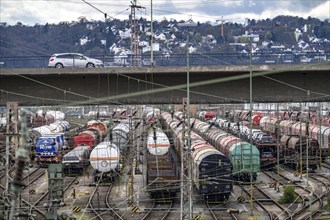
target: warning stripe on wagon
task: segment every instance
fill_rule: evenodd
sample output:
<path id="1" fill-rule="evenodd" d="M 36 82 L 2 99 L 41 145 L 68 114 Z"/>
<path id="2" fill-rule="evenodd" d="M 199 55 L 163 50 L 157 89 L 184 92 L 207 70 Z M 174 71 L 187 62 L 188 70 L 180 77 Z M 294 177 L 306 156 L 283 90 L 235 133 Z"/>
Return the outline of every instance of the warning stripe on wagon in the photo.
<path id="1" fill-rule="evenodd" d="M 101 161 L 106 160 L 119 160 L 119 157 L 92 157 L 91 156 L 90 161 L 94 161 L 103 160 Z"/>
<path id="2" fill-rule="evenodd" d="M 147 144 L 147 147 L 170 147 L 170 145 L 168 144 L 155 144 L 157 145 L 153 144 Z"/>

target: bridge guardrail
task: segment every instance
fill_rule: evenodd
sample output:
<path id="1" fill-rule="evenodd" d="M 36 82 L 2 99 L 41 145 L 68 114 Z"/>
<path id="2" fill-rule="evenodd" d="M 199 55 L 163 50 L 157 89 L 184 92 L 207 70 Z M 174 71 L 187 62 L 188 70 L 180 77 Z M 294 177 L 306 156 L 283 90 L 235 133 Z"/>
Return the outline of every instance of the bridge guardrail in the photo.
<path id="1" fill-rule="evenodd" d="M 295 64 L 318 63 L 330 60 L 330 53 L 289 53 L 284 53 L 267 54 L 255 53 L 252 54 L 252 60 L 253 64 L 269 64 L 267 65 L 276 64 Z M 191 53 L 189 66 L 199 66 L 222 65 L 249 65 L 249 54 L 239 53 L 228 53 L 206 54 Z M 47 68 L 50 56 L 18 56 L 16 57 L 0 57 L 0 68 Z M 186 66 L 187 59 L 185 54 L 174 54 L 170 55 L 154 55 L 154 66 Z M 91 55 L 89 56 L 103 61 L 105 67 L 127 67 L 131 66 L 131 57 L 128 56 L 124 57 L 109 55 Z M 140 66 L 150 66 L 150 55 L 144 55 L 138 58 L 138 62 Z"/>

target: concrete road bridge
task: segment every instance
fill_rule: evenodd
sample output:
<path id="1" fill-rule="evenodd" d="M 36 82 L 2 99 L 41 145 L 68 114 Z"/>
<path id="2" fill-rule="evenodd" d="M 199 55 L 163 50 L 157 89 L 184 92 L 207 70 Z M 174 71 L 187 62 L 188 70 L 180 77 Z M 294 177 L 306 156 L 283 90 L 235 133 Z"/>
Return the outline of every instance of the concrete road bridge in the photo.
<path id="1" fill-rule="evenodd" d="M 126 67 L 124 68 L 94 68 L 90 69 L 80 68 L 66 68 L 62 69 L 44 68 L 33 69 L 17 68 L 0 68 L 0 105 L 4 106 L 7 101 L 17 101 L 22 105 L 75 105 L 116 103 L 121 104 L 163 104 L 182 103 L 182 98 L 187 96 L 187 67 Z M 252 65 L 252 80 L 253 102 L 288 102 L 313 101 L 330 101 L 330 62 L 321 64 L 291 65 Z M 250 99 L 249 93 L 250 85 L 250 66 L 195 66 L 189 68 L 190 84 L 190 92 L 191 103 L 201 104 L 232 103 L 248 103 Z"/>

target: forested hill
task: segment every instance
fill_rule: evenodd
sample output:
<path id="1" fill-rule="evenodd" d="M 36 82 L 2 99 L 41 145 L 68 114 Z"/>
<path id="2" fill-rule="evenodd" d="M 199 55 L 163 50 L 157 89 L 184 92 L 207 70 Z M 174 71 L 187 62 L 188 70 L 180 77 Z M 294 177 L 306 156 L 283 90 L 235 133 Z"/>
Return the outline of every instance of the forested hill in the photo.
<path id="1" fill-rule="evenodd" d="M 69 52 L 77 52 L 89 55 L 107 55 L 119 53 L 130 54 L 130 21 L 112 20 L 106 22 L 102 21 L 89 21 L 81 17 L 78 21 L 72 22 L 62 22 L 58 24 L 51 24 L 27 26 L 20 22 L 15 25 L 8 25 L 5 23 L 1 23 L 0 28 L 0 56 L 5 57 L 28 56 L 49 56 L 54 53 Z M 228 22 L 223 25 L 224 29 L 223 36 L 221 34 L 221 23 L 212 24 L 211 22 L 201 23 L 197 23 L 197 27 L 190 27 L 189 32 L 191 36 L 190 41 L 190 46 L 194 52 L 205 53 L 222 53 L 239 52 L 242 48 L 232 45 L 238 45 L 241 43 L 247 43 L 247 39 L 241 36 L 247 33 L 260 36 L 254 43 L 256 47 L 266 49 L 272 46 L 280 46 L 294 50 L 317 51 L 330 52 L 330 25 L 329 20 L 322 21 L 318 19 L 310 17 L 307 19 L 289 16 L 279 16 L 273 19 L 257 20 L 248 20 L 247 24 L 241 24 Z M 154 33 L 155 53 L 170 56 L 171 54 L 184 53 L 184 44 L 186 40 L 186 32 L 184 28 L 177 26 L 180 21 L 163 19 L 161 22 L 154 21 Z M 150 50 L 150 22 L 140 18 L 138 22 L 140 48 L 142 53 L 148 53 Z"/>

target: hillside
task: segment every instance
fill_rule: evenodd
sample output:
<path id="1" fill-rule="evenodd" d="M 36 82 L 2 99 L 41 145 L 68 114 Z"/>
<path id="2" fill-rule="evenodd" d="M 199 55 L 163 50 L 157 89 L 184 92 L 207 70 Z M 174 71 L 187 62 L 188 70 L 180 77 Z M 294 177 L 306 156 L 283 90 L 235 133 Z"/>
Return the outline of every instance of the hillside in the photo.
<path id="1" fill-rule="evenodd" d="M 49 57 L 52 53 L 71 52 L 77 52 L 92 56 L 108 56 L 129 58 L 131 53 L 130 48 L 131 39 L 130 34 L 130 25 L 128 20 L 111 20 L 106 22 L 100 21 L 91 21 L 82 18 L 77 22 L 62 22 L 58 24 L 53 24 L 26 26 L 20 22 L 12 26 L 1 23 L 0 30 L 1 34 L 0 45 L 0 57 L 25 57 L 42 56 Z M 194 27 L 189 27 L 190 42 L 189 46 L 192 53 L 212 54 L 227 53 L 246 53 L 249 49 L 248 39 L 241 36 L 247 33 L 259 36 L 253 40 L 253 52 L 257 51 L 269 53 L 274 46 L 285 51 L 310 52 L 330 52 L 330 25 L 329 20 L 321 21 L 315 18 L 306 19 L 288 16 L 279 16 L 273 19 L 259 20 L 249 20 L 248 25 L 244 25 L 236 23 L 224 23 L 224 37 L 221 36 L 221 24 L 199 23 Z M 178 26 L 179 21 L 173 20 L 164 20 L 160 22 L 154 21 L 154 46 L 155 56 L 161 56 L 169 58 L 181 54 L 185 54 L 186 37 L 187 33 L 186 29 Z M 138 25 L 139 47 L 143 56 L 150 57 L 150 22 L 140 18 Z"/>

